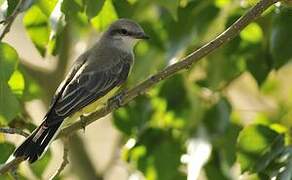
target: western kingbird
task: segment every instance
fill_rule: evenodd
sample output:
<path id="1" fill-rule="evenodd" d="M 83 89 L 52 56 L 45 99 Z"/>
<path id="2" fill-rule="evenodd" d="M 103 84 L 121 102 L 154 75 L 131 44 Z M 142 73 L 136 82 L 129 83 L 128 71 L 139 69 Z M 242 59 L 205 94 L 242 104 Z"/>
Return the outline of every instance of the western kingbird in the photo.
<path id="1" fill-rule="evenodd" d="M 43 120 L 42 124 L 37 128 L 33 132 L 15 151 L 13 154 L 16 157 L 22 157 L 29 160 L 31 164 L 41 156 L 48 145 L 56 135 L 64 119 L 87 107 L 94 102 L 100 102 L 103 98 L 126 81 L 134 61 L 134 57 L 133 48 L 139 39 L 149 39 L 140 25 L 131 20 L 125 19 L 120 19 L 110 25 L 107 31 L 104 32 L 96 44 L 90 49 L 84 53 L 76 60 L 64 81 L 60 85 L 56 91 L 48 111 Z"/>

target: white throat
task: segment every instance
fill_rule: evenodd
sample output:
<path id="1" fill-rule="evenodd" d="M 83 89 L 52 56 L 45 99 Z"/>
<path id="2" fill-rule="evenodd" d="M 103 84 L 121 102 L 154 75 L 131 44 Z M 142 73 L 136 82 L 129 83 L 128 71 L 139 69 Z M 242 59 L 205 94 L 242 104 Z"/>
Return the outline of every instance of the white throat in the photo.
<path id="1" fill-rule="evenodd" d="M 140 40 L 127 36 L 121 36 L 123 37 L 119 37 L 119 39 L 115 39 L 115 44 L 122 50 L 128 52 L 132 52 L 134 47 L 137 43 Z"/>

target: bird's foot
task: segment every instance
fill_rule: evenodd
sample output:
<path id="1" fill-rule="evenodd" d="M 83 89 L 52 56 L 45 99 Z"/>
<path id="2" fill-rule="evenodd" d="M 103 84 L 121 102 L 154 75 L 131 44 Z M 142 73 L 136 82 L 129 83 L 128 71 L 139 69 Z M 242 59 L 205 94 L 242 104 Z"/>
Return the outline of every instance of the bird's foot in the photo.
<path id="1" fill-rule="evenodd" d="M 85 133 L 86 124 L 85 117 L 84 115 L 80 115 L 80 119 L 81 125 L 82 128 L 84 133 Z"/>
<path id="2" fill-rule="evenodd" d="M 122 91 L 120 92 L 114 96 L 109 99 L 108 100 L 108 104 L 111 105 L 116 109 L 122 106 L 123 106 L 123 96 L 125 95 L 125 91 Z"/>

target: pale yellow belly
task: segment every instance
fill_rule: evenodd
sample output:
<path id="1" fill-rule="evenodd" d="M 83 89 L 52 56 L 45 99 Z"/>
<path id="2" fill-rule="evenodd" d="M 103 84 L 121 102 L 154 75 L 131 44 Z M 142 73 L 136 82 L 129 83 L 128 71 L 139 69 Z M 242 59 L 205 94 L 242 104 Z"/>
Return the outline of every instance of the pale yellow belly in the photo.
<path id="1" fill-rule="evenodd" d="M 119 88 L 120 87 L 115 87 L 117 88 L 112 89 L 109 93 L 93 102 L 86 106 L 69 117 L 68 120 L 65 121 L 65 125 L 74 121 L 80 117 L 81 115 L 85 115 L 93 112 L 96 111 L 101 108 L 107 103 L 108 99 L 112 97 L 117 91 Z"/>

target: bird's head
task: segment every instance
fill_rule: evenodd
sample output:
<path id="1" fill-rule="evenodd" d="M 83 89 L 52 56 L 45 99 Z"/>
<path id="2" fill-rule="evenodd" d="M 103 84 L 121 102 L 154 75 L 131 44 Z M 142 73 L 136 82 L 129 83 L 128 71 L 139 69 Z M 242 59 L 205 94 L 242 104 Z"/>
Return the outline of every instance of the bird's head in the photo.
<path id="1" fill-rule="evenodd" d="M 149 36 L 147 36 L 141 26 L 135 22 L 131 20 L 125 19 L 119 19 L 110 25 L 110 26 L 106 32 L 106 36 L 110 38 L 111 40 L 120 45 L 126 47 L 124 48 L 128 48 L 132 49 L 139 40 L 144 39 L 149 39 Z"/>

